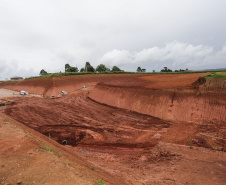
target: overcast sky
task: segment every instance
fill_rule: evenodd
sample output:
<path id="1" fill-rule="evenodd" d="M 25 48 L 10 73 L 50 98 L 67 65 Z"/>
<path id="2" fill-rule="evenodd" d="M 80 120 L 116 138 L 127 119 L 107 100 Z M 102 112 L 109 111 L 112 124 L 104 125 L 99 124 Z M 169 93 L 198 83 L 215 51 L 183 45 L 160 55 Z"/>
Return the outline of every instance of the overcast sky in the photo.
<path id="1" fill-rule="evenodd" d="M 72 66 L 77 66 L 80 70 L 88 60 L 95 68 L 100 62 L 110 68 L 116 65 L 122 69 L 128 71 L 136 71 L 137 67 L 146 68 L 147 71 L 160 70 L 165 66 L 174 70 L 182 68 L 195 69 L 226 68 L 226 13 L 225 9 L 226 5 L 226 0 L 0 0 L 0 80 L 14 76 L 35 76 L 39 75 L 40 70 L 44 69 L 48 72 L 55 72 L 64 71 L 64 66 L 67 62 Z"/>

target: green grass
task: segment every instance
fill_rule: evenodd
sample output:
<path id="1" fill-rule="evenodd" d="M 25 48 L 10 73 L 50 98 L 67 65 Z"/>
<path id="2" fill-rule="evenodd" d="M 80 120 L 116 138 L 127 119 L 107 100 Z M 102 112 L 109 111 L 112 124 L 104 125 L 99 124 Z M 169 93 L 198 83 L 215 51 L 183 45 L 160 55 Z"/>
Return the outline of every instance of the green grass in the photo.
<path id="1" fill-rule="evenodd" d="M 105 185 L 105 184 L 102 180 L 101 178 L 99 181 L 98 179 L 98 184 L 101 185 Z"/>
<path id="2" fill-rule="evenodd" d="M 48 146 L 44 145 L 40 148 L 42 149 L 37 148 L 36 152 L 41 151 L 49 151 L 53 153 L 59 157 L 63 156 L 57 151 Z"/>
<path id="3" fill-rule="evenodd" d="M 226 73 L 218 73 L 214 72 L 212 73 L 201 77 L 210 78 L 226 78 Z"/>
<path id="4" fill-rule="evenodd" d="M 91 166 L 92 168 L 90 169 L 95 170 L 95 168 L 92 164 Z"/>
<path id="5" fill-rule="evenodd" d="M 216 72 L 222 72 L 222 71 L 226 72 L 226 70 L 208 70 L 204 71 L 187 71 L 171 72 L 138 72 L 127 72 L 123 71 L 111 72 L 103 72 L 99 73 L 93 72 L 76 72 L 56 73 L 52 73 L 47 75 L 39 76 L 30 77 L 25 79 L 25 80 L 29 79 L 38 78 L 44 78 L 55 77 L 64 76 L 81 75 L 92 75 L 109 74 L 145 74 L 143 75 L 150 74 L 156 75 L 161 74 L 186 74 L 199 73 Z"/>

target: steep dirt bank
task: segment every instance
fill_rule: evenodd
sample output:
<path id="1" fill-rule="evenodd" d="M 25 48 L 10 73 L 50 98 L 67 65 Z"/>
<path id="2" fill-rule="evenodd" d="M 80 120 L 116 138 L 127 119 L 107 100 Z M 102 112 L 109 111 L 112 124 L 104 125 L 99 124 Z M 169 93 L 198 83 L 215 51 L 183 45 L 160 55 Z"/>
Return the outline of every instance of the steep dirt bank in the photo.
<path id="1" fill-rule="evenodd" d="M 134 111 L 144 114 L 146 114 L 157 117 L 161 119 L 175 121 L 182 121 L 189 122 L 189 121 L 201 123 L 226 123 L 226 93 L 202 93 L 190 90 L 185 91 L 169 90 L 157 90 L 142 88 L 134 88 L 112 87 L 104 85 L 98 84 L 90 94 L 89 97 L 94 100 L 98 102 L 117 107 Z"/>
<path id="2" fill-rule="evenodd" d="M 198 77 L 196 73 L 195 75 L 187 75 L 186 83 L 183 84 L 183 81 L 176 83 L 176 75 L 171 75 L 173 76 L 166 75 L 157 81 L 157 76 L 152 76 L 142 77 L 142 79 L 149 78 L 146 84 L 142 80 L 143 85 L 139 87 L 136 86 L 112 83 L 98 83 L 89 95 L 90 98 L 98 102 L 112 106 L 134 111 L 145 114 L 157 117 L 161 119 L 175 121 L 195 122 L 200 123 L 212 123 L 221 124 L 226 123 L 226 100 L 225 79 L 208 79 L 203 83 L 195 88 L 194 85 Z M 163 86 L 164 78 L 167 79 L 165 87 Z M 181 75 L 181 79 L 185 79 L 185 76 Z M 170 88 L 170 83 L 174 88 Z"/>
<path id="3" fill-rule="evenodd" d="M 132 79 L 142 75 L 120 74 L 98 74 L 96 75 L 85 75 L 65 76 L 61 77 L 41 78 L 36 78 L 19 81 L 14 81 L 0 82 L 0 88 L 3 88 L 18 91 L 24 90 L 29 92 L 29 94 L 35 94 L 47 96 L 53 95 L 57 96 L 62 90 L 69 92 L 69 93 L 82 88 L 84 86 L 93 86 L 100 82 L 102 82 L 120 79 Z"/>

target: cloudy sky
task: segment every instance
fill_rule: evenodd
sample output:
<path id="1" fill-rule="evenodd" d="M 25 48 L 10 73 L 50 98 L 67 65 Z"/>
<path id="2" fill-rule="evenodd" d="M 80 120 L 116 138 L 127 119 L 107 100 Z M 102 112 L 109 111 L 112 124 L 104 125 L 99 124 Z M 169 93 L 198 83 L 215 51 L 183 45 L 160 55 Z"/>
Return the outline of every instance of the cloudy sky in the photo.
<path id="1" fill-rule="evenodd" d="M 44 69 L 48 72 L 55 72 L 64 71 L 64 66 L 67 62 L 72 66 L 77 66 L 80 70 L 88 60 L 95 68 L 100 62 L 110 68 L 115 65 L 127 71 L 136 71 L 137 67 L 140 66 L 148 71 L 154 70 L 159 71 L 165 66 L 174 70 L 182 68 L 187 68 L 192 70 L 197 69 L 226 68 L 226 13 L 225 9 L 226 5 L 226 0 L 0 0 L 0 80 L 14 76 L 23 76 L 23 77 L 39 75 L 40 70 Z"/>

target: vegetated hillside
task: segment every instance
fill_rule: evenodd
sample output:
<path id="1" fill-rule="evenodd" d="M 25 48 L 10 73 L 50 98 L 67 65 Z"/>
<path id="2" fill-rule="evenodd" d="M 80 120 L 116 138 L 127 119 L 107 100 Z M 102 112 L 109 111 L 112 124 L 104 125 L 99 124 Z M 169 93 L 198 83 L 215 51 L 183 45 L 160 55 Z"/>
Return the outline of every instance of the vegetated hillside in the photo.
<path id="1" fill-rule="evenodd" d="M 225 79 L 207 79 L 203 82 L 199 84 L 197 74 L 191 74 L 187 75 L 183 74 L 184 75 L 164 75 L 158 76 L 141 77 L 142 87 L 132 86 L 132 82 L 124 85 L 123 83 L 116 85 L 116 83 L 101 83 L 95 86 L 94 90 L 90 93 L 89 97 L 94 100 L 104 104 L 134 111 L 144 114 L 146 114 L 166 120 L 205 123 L 218 123 L 216 124 L 226 123 L 226 86 Z M 147 79 L 145 86 L 143 79 Z"/>

